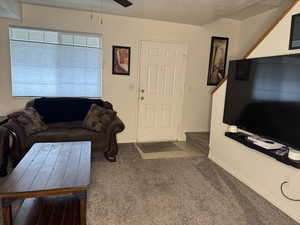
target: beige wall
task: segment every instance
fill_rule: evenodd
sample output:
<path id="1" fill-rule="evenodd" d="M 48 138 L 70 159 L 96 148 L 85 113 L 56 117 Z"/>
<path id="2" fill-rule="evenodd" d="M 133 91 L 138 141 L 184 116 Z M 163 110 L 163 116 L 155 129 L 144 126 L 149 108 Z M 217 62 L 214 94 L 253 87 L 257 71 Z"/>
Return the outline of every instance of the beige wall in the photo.
<path id="1" fill-rule="evenodd" d="M 264 32 L 266 32 L 274 22 L 275 20 L 281 16 L 284 10 L 286 10 L 286 6 L 279 8 L 267 11 L 267 12 L 249 18 L 241 22 L 240 36 L 239 41 L 239 50 L 238 55 L 242 56 L 245 55 L 248 50 L 254 45 Z"/>
<path id="2" fill-rule="evenodd" d="M 300 194 L 299 188 L 300 184 L 300 175 L 299 170 L 281 163 L 265 155 L 250 149 L 243 145 L 224 136 L 227 126 L 226 124 L 222 123 L 226 88 L 226 82 L 215 93 L 213 98 L 211 130 L 210 151 L 209 158 L 224 168 L 264 197 L 300 223 L 300 204 L 288 200 L 283 197 L 280 192 L 280 184 L 284 181 L 289 181 L 286 191 L 290 197 L 300 199 Z M 300 12 L 300 2 L 293 9 L 279 24 L 259 46 L 253 52 L 249 57 L 258 57 L 285 54 L 292 54 L 300 51 L 289 51 L 288 49 L 291 18 L 292 15 Z"/>
<path id="3" fill-rule="evenodd" d="M 112 102 L 119 115 L 126 124 L 126 131 L 119 136 L 119 142 L 130 142 L 135 141 L 136 137 L 137 118 L 138 56 L 139 44 L 141 40 L 148 40 L 181 43 L 185 44 L 188 48 L 188 52 L 186 80 L 184 103 L 183 119 L 180 138 L 184 138 L 183 131 L 207 131 L 209 127 L 210 103 L 211 96 L 209 93 L 211 88 L 206 85 L 210 44 L 210 37 L 213 35 L 218 35 L 230 37 L 230 45 L 229 58 L 236 57 L 238 38 L 239 22 L 231 20 L 224 19 L 204 27 L 195 26 L 141 19 L 108 15 L 103 15 L 103 23 L 101 26 L 99 15 L 94 15 L 93 21 L 91 21 L 89 12 L 28 5 L 23 5 L 23 18 L 22 22 L 12 20 L 0 19 L 0 115 L 22 108 L 29 99 L 25 98 L 15 98 L 11 96 L 10 69 L 8 32 L 8 25 L 15 25 L 51 29 L 97 33 L 102 34 L 103 38 L 104 59 L 103 90 L 103 98 Z M 132 71 L 130 76 L 112 76 L 111 71 L 111 51 L 112 45 L 123 45 L 132 47 L 132 61 L 131 65 Z"/>
<path id="4" fill-rule="evenodd" d="M 249 57 L 251 58 L 256 57 L 269 56 L 276 55 L 289 54 L 300 53 L 300 50 L 289 50 L 289 41 L 290 35 L 291 21 L 292 15 L 300 13 L 300 3 L 298 3 L 278 25 L 266 38 L 255 50 Z"/>

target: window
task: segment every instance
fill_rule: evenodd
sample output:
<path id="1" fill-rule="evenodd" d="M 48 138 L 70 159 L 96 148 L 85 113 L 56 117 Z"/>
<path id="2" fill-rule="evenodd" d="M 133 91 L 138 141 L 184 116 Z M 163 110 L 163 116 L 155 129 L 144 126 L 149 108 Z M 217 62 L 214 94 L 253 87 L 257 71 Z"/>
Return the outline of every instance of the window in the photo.
<path id="1" fill-rule="evenodd" d="M 81 34 L 64 32 L 30 29 L 11 27 L 9 31 L 10 35 L 11 68 L 12 78 L 12 96 L 28 96 L 67 97 L 101 97 L 102 75 L 102 56 L 101 39 L 99 35 Z"/>

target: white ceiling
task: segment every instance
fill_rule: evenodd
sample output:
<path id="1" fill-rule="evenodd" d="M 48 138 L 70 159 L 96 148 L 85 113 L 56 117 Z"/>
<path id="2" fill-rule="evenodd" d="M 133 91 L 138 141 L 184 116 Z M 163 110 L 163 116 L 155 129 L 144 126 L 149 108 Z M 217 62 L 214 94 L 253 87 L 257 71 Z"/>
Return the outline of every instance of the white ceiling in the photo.
<path id="1" fill-rule="evenodd" d="M 21 4 L 17 3 L 17 1 L 15 0 L 0 0 L 0 17 L 15 19 L 21 19 Z"/>
<path id="2" fill-rule="evenodd" d="M 144 18 L 161 20 L 175 22 L 190 24 L 199 25 L 208 23 L 222 17 L 242 20 L 247 18 L 269 10 L 280 7 L 287 7 L 293 0 L 153 0 L 130 0 L 133 4 L 133 6 L 126 8 L 121 6 L 112 0 L 18 0 L 22 2 L 52 6 L 88 10 L 101 11 L 105 13 Z"/>

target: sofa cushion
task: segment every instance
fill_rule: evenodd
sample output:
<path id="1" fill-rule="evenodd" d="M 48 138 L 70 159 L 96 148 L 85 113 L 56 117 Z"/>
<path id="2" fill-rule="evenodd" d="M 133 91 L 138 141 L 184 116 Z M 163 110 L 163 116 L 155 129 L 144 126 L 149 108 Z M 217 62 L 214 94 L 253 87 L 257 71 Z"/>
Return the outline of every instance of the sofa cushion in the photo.
<path id="1" fill-rule="evenodd" d="M 105 102 L 100 99 L 76 98 L 48 98 L 42 97 L 44 98 L 39 98 L 34 100 L 33 106 L 43 118 L 43 120 L 46 124 L 53 123 L 66 122 L 79 121 L 83 121 L 90 108 L 92 104 L 96 104 L 103 107 L 107 108 L 112 109 L 112 105 L 108 102 Z"/>
<path id="2" fill-rule="evenodd" d="M 112 110 L 101 107 L 95 104 L 93 104 L 90 109 L 85 118 L 83 122 L 83 127 L 90 130 L 98 132 L 104 132 L 112 121 L 114 120 L 116 116 L 116 112 Z"/>
<path id="3" fill-rule="evenodd" d="M 35 118 L 39 118 L 42 119 L 42 117 L 35 108 L 31 107 L 26 107 L 25 109 L 19 110 L 11 113 L 6 116 L 10 119 L 15 119 L 21 115 L 25 115 L 24 114 L 24 110 L 28 110 L 26 111 L 25 112 L 26 112 L 31 116 Z"/>
<path id="4" fill-rule="evenodd" d="M 54 123 L 48 124 L 49 129 L 72 129 L 83 128 L 82 123 L 82 121 L 75 121 L 73 122 L 66 122 Z"/>
<path id="5" fill-rule="evenodd" d="M 31 135 L 39 132 L 44 131 L 48 128 L 46 124 L 43 123 L 39 114 L 38 113 L 34 108 L 30 107 L 11 115 L 10 114 L 10 118 L 14 120 L 17 123 L 24 129 L 26 136 L 30 136 Z"/>
<path id="6" fill-rule="evenodd" d="M 50 128 L 45 131 L 41 132 L 35 134 L 30 137 L 30 142 L 34 143 L 39 142 L 56 142 L 77 141 L 98 141 L 100 140 L 106 143 L 106 135 L 103 133 L 99 133 L 95 132 L 82 128 L 71 129 L 55 128 Z"/>

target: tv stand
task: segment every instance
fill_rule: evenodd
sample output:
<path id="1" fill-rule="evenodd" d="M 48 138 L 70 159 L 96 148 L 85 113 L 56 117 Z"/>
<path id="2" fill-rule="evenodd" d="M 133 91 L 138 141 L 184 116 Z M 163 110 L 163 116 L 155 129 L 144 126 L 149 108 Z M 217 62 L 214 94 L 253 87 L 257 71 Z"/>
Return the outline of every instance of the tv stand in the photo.
<path id="1" fill-rule="evenodd" d="M 254 144 L 247 140 L 248 135 L 245 133 L 240 132 L 236 133 L 225 132 L 225 136 L 226 136 L 250 148 L 269 156 L 287 165 L 291 166 L 295 168 L 300 169 L 300 161 L 294 161 L 288 158 L 288 154 L 284 155 L 285 156 L 280 156 L 275 153 L 276 150 L 267 150 L 259 146 Z"/>

